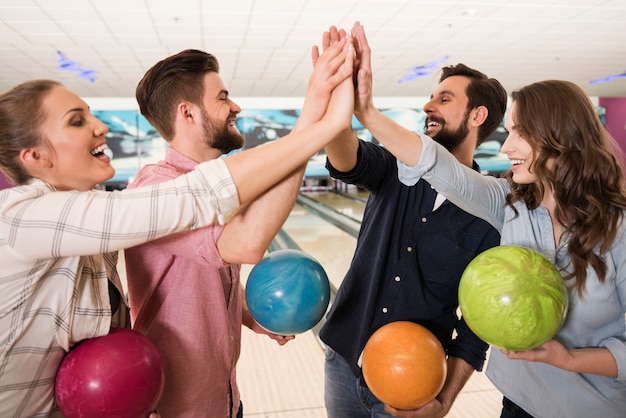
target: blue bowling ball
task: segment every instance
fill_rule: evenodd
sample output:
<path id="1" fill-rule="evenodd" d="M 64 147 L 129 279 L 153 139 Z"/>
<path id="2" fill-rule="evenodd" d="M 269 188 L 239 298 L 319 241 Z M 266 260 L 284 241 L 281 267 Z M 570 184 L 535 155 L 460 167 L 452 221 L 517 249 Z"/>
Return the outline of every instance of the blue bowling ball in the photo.
<path id="1" fill-rule="evenodd" d="M 270 332 L 280 335 L 292 335 L 308 331 L 320 321 L 326 312 L 330 299 L 330 286 L 326 272 L 316 259 L 301 251 L 288 249 L 275 251 L 266 256 L 256 265 L 251 270 L 246 284 L 245 295 L 249 311 L 258 324 Z"/>

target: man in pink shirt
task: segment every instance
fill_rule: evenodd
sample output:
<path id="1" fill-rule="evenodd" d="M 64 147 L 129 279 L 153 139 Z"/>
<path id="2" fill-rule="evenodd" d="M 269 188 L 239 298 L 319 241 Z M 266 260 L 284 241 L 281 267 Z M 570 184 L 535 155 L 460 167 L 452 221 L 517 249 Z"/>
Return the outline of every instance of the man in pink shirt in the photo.
<path id="1" fill-rule="evenodd" d="M 162 417 L 230 417 L 243 416 L 236 380 L 236 365 L 240 351 L 242 323 L 258 333 L 269 334 L 254 321 L 247 310 L 239 274 L 241 263 L 254 264 L 261 260 L 270 243 L 290 213 L 302 182 L 305 166 L 244 208 L 224 227 L 217 224 L 194 231 L 176 234 L 125 251 L 132 325 L 157 344 L 165 362 L 165 389 L 157 409 Z M 141 112 L 169 144 L 164 161 L 143 167 L 129 188 L 158 183 L 177 177 L 192 170 L 200 162 L 217 158 L 244 145 L 244 139 L 235 126 L 235 119 L 241 108 L 231 100 L 220 76 L 217 59 L 210 54 L 195 50 L 185 50 L 159 62 L 150 68 L 138 85 L 136 95 Z M 294 337 L 268 334 L 282 345 Z M 303 121 L 300 117 L 295 130 L 312 121 Z M 320 105 L 313 102 L 309 106 Z"/>

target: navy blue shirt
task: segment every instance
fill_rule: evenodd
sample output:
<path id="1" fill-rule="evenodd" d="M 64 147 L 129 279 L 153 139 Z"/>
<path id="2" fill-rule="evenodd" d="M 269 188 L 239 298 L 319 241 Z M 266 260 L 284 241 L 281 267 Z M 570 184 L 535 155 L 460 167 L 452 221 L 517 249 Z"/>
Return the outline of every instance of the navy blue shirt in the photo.
<path id="1" fill-rule="evenodd" d="M 363 188 L 370 193 L 365 210 L 353 260 L 343 280 L 320 333 L 321 340 L 348 361 L 357 377 L 362 372 L 357 363 L 365 344 L 372 333 L 385 324 L 401 320 L 413 321 L 426 327 L 439 339 L 448 355 L 461 358 L 477 370 L 482 370 L 488 345 L 477 337 L 457 314 L 459 280 L 466 266 L 479 253 L 500 243 L 500 234 L 486 222 L 463 211 L 447 200 L 433 212 L 437 192 L 425 181 L 421 180 L 413 186 L 405 186 L 399 181 L 395 157 L 381 146 L 360 140 L 356 166 L 351 172 L 337 172 L 327 160 L 327 167 L 332 177 Z"/>

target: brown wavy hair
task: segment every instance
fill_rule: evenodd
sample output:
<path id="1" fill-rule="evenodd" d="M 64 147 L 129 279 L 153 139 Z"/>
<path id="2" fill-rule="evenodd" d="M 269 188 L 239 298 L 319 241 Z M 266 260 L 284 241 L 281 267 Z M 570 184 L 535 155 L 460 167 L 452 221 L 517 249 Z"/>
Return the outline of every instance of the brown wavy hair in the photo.
<path id="1" fill-rule="evenodd" d="M 589 265 L 596 271 L 601 282 L 605 280 L 607 268 L 601 255 L 612 246 L 626 206 L 626 189 L 623 168 L 623 154 L 600 120 L 590 99 L 580 87 L 568 81 L 549 80 L 531 84 L 512 93 L 512 99 L 516 106 L 516 128 L 522 137 L 530 143 L 534 151 L 535 159 L 530 169 L 553 189 L 556 202 L 556 220 L 565 227 L 564 235 L 569 237 L 568 250 L 574 271 L 565 279 L 575 278 L 575 289 L 583 296 Z M 531 184 L 516 184 L 511 181 L 512 192 L 507 196 L 507 203 L 511 204 L 517 201 L 524 201 L 530 210 L 538 207 L 546 190 L 542 182 Z"/>

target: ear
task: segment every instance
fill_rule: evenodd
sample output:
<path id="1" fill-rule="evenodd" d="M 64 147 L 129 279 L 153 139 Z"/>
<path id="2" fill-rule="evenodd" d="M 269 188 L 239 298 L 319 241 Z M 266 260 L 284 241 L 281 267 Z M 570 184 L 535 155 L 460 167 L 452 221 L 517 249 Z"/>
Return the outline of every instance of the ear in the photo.
<path id="1" fill-rule="evenodd" d="M 194 121 L 194 114 L 195 114 L 194 110 L 189 102 L 182 102 L 178 105 L 177 110 L 177 114 L 180 119 L 189 123 L 193 123 Z"/>
<path id="2" fill-rule="evenodd" d="M 488 116 L 488 109 L 484 106 L 479 106 L 477 107 L 471 111 L 471 115 L 470 120 L 473 125 L 477 127 L 481 126 L 484 123 Z"/>
<path id="3" fill-rule="evenodd" d="M 44 153 L 37 147 L 31 148 L 24 149 L 20 151 L 20 159 L 29 172 L 32 168 L 34 170 L 39 170 L 43 168 L 51 168 L 53 165 L 48 156 Z"/>

